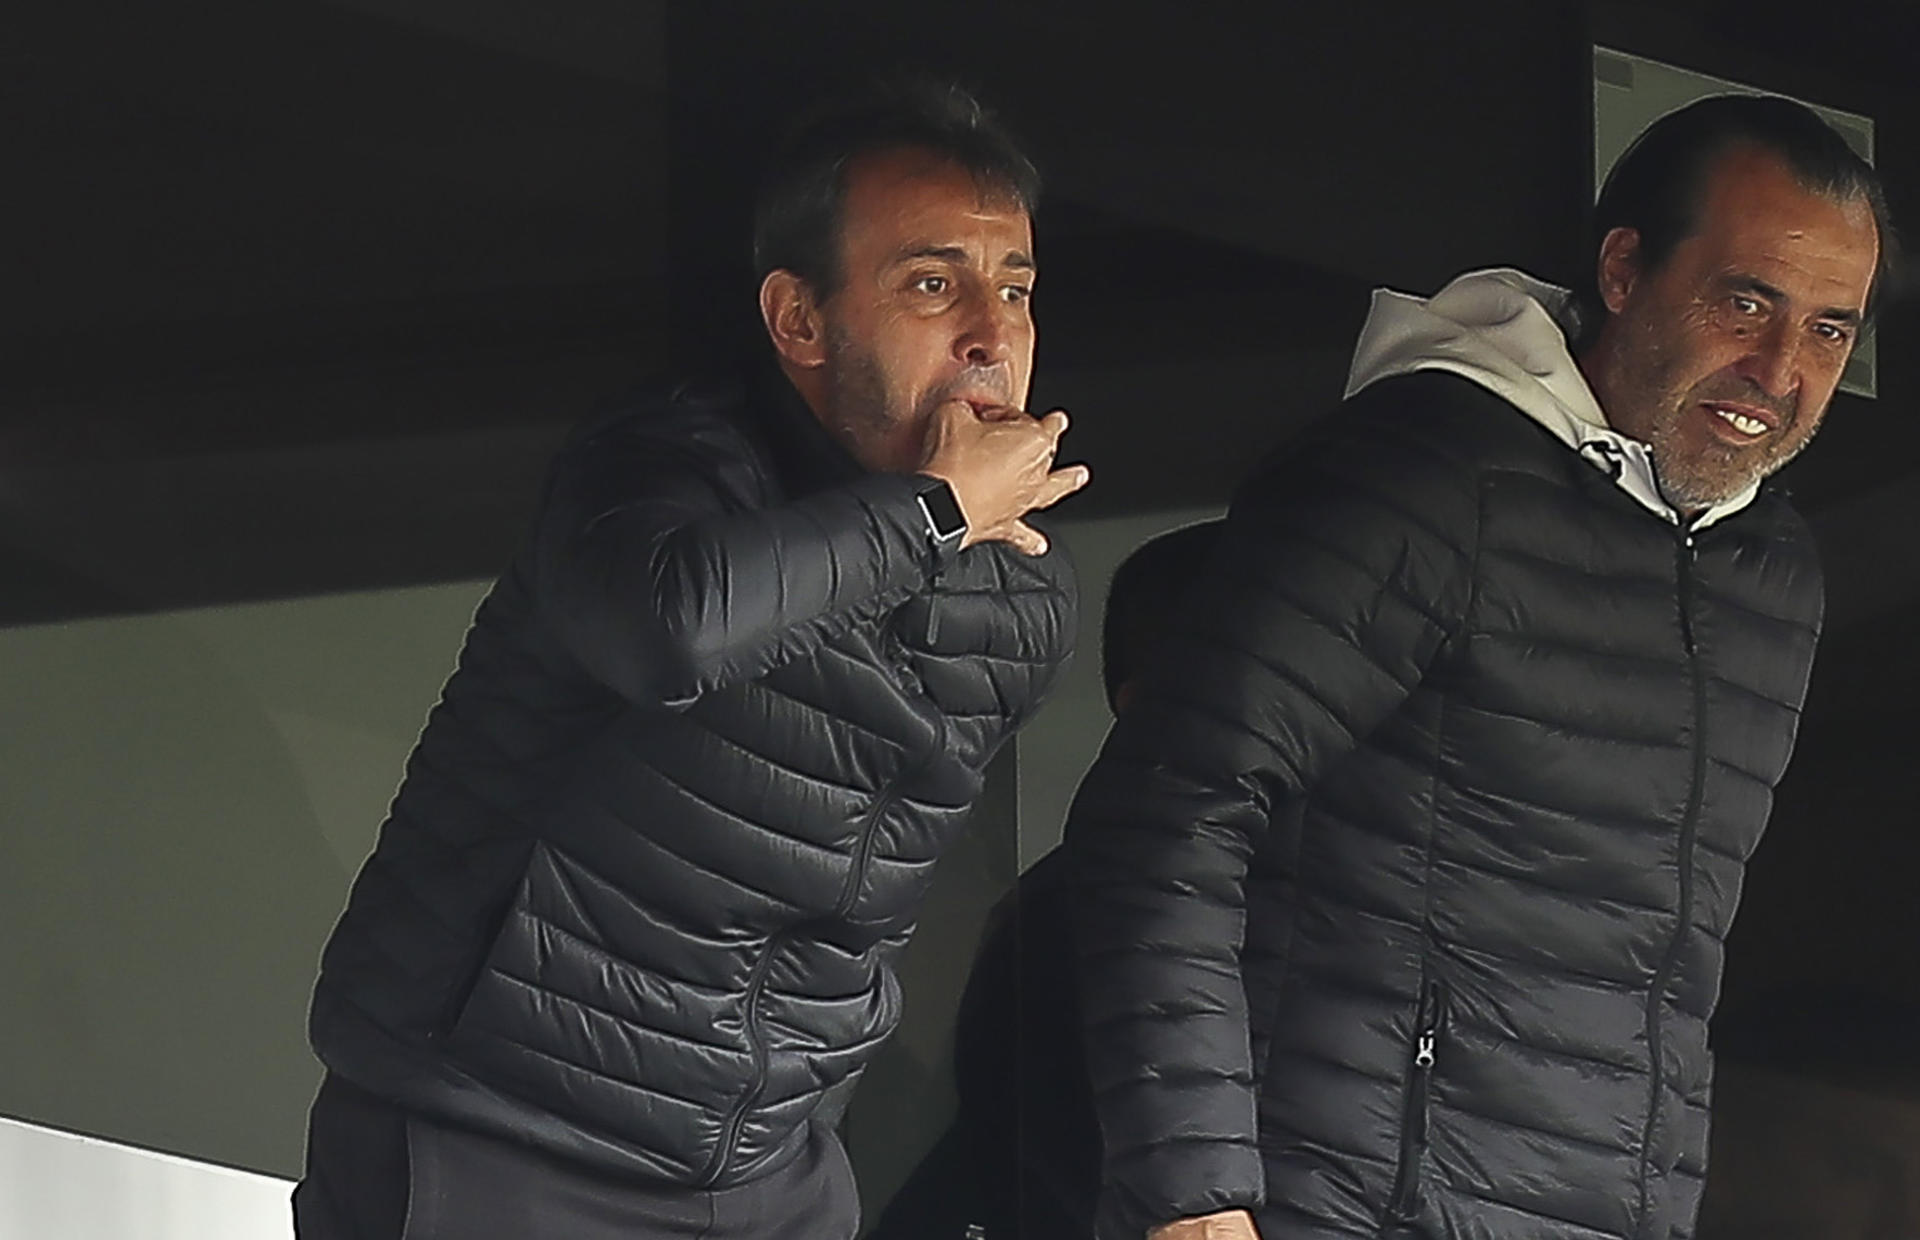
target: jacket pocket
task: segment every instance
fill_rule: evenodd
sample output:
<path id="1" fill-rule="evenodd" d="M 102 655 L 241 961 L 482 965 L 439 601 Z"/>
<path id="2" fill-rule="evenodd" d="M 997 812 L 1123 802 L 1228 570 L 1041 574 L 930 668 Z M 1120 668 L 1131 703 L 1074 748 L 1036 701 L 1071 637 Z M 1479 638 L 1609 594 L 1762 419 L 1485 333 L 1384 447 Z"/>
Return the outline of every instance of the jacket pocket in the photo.
<path id="1" fill-rule="evenodd" d="M 538 899 L 536 888 L 550 889 L 554 880 L 555 862 L 544 841 L 535 841 L 508 902 L 496 914 L 483 941 L 485 945 L 466 980 L 450 998 L 439 1034 L 451 1044 L 459 1042 L 463 1033 L 477 1024 L 486 1025 L 503 1009 L 516 1008 L 511 991 L 503 992 L 502 974 L 526 977 L 529 964 L 538 961 L 540 954 L 530 940 L 533 933 L 531 911 Z"/>
<path id="2" fill-rule="evenodd" d="M 1447 992 L 1445 983 L 1435 978 L 1424 981 L 1414 1023 L 1404 1090 L 1397 1168 L 1385 1222 L 1390 1225 L 1410 1223 L 1421 1208 L 1422 1174 L 1428 1144 L 1429 1108 L 1432 1076 L 1442 1050 L 1447 1014 Z"/>

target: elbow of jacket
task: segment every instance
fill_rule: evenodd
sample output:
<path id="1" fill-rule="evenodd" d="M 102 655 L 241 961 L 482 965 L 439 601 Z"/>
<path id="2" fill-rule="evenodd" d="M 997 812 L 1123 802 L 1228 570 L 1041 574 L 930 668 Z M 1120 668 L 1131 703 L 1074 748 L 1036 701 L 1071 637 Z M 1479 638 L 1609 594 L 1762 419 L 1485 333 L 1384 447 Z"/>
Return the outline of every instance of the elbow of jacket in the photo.
<path id="1" fill-rule="evenodd" d="M 687 548 L 664 544 L 655 547 L 645 573 L 616 588 L 611 571 L 595 581 L 595 588 L 576 591 L 572 595 L 576 610 L 564 620 L 574 631 L 575 647 L 614 689 L 633 700 L 683 709 L 720 678 L 726 661 L 729 626 L 724 611 L 726 594 L 710 585 L 716 574 L 697 575 L 686 571 Z"/>
<path id="2" fill-rule="evenodd" d="M 649 655 L 644 659 L 647 677 L 652 687 L 651 696 L 666 706 L 683 710 L 719 677 L 719 651 L 707 649 L 700 640 L 698 631 L 667 630 L 661 632 L 651 644 Z"/>
<path id="3" fill-rule="evenodd" d="M 577 605 L 560 609 L 552 618 L 552 629 L 582 673 L 614 693 L 639 705 L 684 709 L 698 697 L 707 671 L 697 644 L 649 616 L 637 624 L 609 615 L 602 609 Z"/>

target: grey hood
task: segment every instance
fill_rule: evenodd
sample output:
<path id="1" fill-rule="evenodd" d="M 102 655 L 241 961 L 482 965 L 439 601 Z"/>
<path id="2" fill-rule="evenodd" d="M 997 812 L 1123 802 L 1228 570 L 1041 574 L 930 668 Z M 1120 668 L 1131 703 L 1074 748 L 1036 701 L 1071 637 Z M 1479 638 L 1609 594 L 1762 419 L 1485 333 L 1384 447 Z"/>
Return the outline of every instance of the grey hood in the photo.
<path id="1" fill-rule="evenodd" d="M 1647 445 L 1613 431 L 1569 349 L 1566 328 L 1571 297 L 1568 291 L 1507 267 L 1464 273 L 1428 300 L 1386 289 L 1375 289 L 1368 319 L 1360 334 L 1346 387 L 1348 397 L 1380 379 L 1423 370 L 1452 371 L 1494 393 L 1550 431 L 1642 505 L 1677 525 L 1684 518 L 1661 494 Z M 1707 510 L 1692 525 L 1701 529 L 1747 506 L 1758 492 L 1757 484 L 1732 499 Z"/>

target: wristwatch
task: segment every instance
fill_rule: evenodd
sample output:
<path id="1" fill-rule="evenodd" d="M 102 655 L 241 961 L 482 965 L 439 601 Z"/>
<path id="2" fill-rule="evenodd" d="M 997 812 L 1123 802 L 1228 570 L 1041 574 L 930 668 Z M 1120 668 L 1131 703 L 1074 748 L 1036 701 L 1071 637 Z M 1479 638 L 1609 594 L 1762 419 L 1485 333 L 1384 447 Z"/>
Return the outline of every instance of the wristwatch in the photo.
<path id="1" fill-rule="evenodd" d="M 950 484 L 944 478 L 924 477 L 916 493 L 916 500 L 925 520 L 929 539 L 937 548 L 958 542 L 966 533 L 968 528 L 966 520 Z"/>

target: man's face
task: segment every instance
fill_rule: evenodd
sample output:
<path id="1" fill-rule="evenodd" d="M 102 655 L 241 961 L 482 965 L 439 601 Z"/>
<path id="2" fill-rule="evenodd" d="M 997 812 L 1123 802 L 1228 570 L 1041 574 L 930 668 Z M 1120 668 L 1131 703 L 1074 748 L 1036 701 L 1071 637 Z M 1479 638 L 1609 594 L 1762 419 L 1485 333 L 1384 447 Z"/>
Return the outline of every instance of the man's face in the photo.
<path id="1" fill-rule="evenodd" d="M 1030 220 L 1013 196 L 983 189 L 966 170 L 924 152 L 901 149 L 863 157 L 849 168 L 842 222 L 840 288 L 820 306 L 827 340 L 825 422 L 863 465 L 872 470 L 909 472 L 923 463 L 925 434 L 933 411 L 945 401 L 962 397 L 981 410 L 1026 406 L 1034 340 L 1029 301 L 1035 275 Z"/>
<path id="2" fill-rule="evenodd" d="M 1611 314 L 1593 355 L 1592 384 L 1614 429 L 1648 443 L 1662 489 L 1676 507 L 1692 512 L 1735 497 L 1794 457 L 1814 436 L 1854 345 L 1877 261 L 1878 235 L 1866 200 L 1837 201 L 1805 190 L 1778 157 L 1745 145 L 1720 156 L 1701 190 L 1694 234 L 1678 244 L 1657 269 L 1646 270 L 1639 258 L 1637 233 L 1616 229 L 1601 250 L 1602 286 Z"/>

